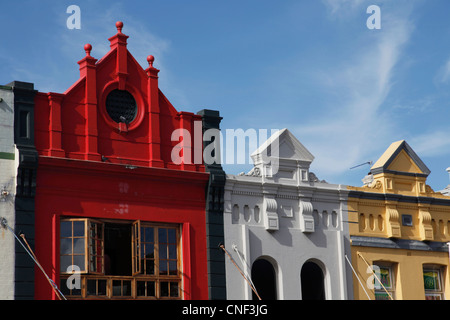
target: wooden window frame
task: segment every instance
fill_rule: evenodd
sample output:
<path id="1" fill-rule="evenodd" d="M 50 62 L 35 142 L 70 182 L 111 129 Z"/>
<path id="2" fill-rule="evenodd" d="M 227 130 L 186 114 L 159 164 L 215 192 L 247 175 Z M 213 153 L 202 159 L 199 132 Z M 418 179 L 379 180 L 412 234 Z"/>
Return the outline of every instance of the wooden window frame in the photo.
<path id="1" fill-rule="evenodd" d="M 71 294 L 73 290 L 69 290 L 67 294 L 69 299 L 178 299 L 182 299 L 182 263 L 181 246 L 182 224 L 176 224 L 156 223 L 136 221 L 99 220 L 87 218 L 65 218 L 60 221 L 72 221 L 72 236 L 73 234 L 73 221 L 84 221 L 85 254 L 85 267 L 84 271 L 80 273 L 81 281 L 81 291 L 75 291 L 76 295 Z M 118 223 L 129 224 L 131 228 L 131 249 L 132 268 L 131 276 L 125 276 L 105 275 L 104 246 L 105 248 L 105 223 Z M 143 241 L 142 228 L 153 228 L 154 270 L 154 274 L 144 274 L 141 265 L 141 250 L 143 243 L 147 245 L 147 242 Z M 124 295 L 122 291 L 120 295 L 113 295 L 113 285 L 114 281 L 129 281 L 131 285 L 130 290 L 130 295 Z M 168 242 L 168 232 L 166 232 L 166 242 L 160 241 L 159 236 L 159 229 L 175 230 L 175 242 Z M 154 295 L 150 295 L 147 286 L 143 295 L 138 295 L 138 286 L 140 282 L 154 283 Z M 100 238 L 91 238 L 91 223 L 97 224 L 96 229 L 100 224 L 102 228 L 102 233 Z M 101 257 L 101 271 L 90 269 L 90 265 L 91 257 Z M 101 247 L 101 255 L 93 254 L 89 248 L 91 241 L 100 241 Z M 88 281 L 96 280 L 96 294 L 88 294 Z M 99 281 L 106 281 L 106 294 L 98 295 L 99 289 L 98 288 Z M 64 283 L 73 273 L 64 272 L 60 272 L 60 276 L 61 288 Z M 176 245 L 176 259 L 170 259 L 169 254 L 169 246 Z M 166 245 L 167 257 L 160 259 L 160 244 Z M 177 270 L 176 274 L 170 274 L 170 261 L 176 261 Z M 167 274 L 160 274 L 160 263 L 167 263 Z M 167 291 L 164 290 L 167 285 Z"/>

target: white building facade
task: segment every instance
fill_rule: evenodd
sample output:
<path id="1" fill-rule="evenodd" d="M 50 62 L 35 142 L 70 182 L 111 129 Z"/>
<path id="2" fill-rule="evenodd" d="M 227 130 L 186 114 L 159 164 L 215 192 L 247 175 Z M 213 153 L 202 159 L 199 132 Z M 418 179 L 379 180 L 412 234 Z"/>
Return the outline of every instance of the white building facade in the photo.
<path id="1" fill-rule="evenodd" d="M 0 219 L 5 218 L 9 226 L 14 226 L 15 220 L 14 196 L 16 185 L 16 174 L 17 170 L 16 155 L 16 150 L 14 142 L 14 100 L 12 88 L 7 86 L 1 86 L 0 89 Z M 14 299 L 14 280 L 15 258 L 15 239 L 7 229 L 0 227 L 0 300 L 9 300 Z"/>
<path id="2" fill-rule="evenodd" d="M 226 273 L 227 299 L 247 300 L 252 299 L 277 299 L 281 300 L 316 299 L 338 300 L 352 299 L 351 270 L 346 261 L 346 254 L 350 259 L 350 249 L 347 219 L 347 190 L 345 186 L 331 184 L 319 180 L 308 170 L 314 157 L 286 128 L 271 136 L 252 156 L 254 167 L 247 175 L 227 175 L 224 198 L 224 219 L 225 247 L 231 258 L 226 259 Z M 256 291 L 251 287 L 252 282 Z"/>
<path id="3" fill-rule="evenodd" d="M 16 239 L 12 231 L 18 236 L 22 234 L 26 236 L 26 240 L 32 249 L 34 248 L 34 237 L 35 233 L 34 224 L 34 200 L 36 181 L 37 153 L 34 146 L 34 97 L 36 92 L 32 83 L 16 81 L 0 87 L 0 222 L 0 300 L 25 299 L 34 299 L 34 262 Z"/>

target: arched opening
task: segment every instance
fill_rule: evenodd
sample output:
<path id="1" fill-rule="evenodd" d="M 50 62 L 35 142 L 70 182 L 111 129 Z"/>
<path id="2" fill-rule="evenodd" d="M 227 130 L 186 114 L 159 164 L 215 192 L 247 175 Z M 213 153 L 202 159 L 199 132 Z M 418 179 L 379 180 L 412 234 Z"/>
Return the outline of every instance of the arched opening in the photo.
<path id="1" fill-rule="evenodd" d="M 301 280 L 302 300 L 325 300 L 324 275 L 322 269 L 315 263 L 311 261 L 307 261 L 303 266 L 301 270 Z"/>
<path id="2" fill-rule="evenodd" d="M 252 280 L 255 286 L 258 293 L 262 300 L 277 300 L 276 285 L 276 276 L 275 271 L 273 266 L 270 262 L 265 259 L 259 259 L 254 262 L 252 266 L 251 273 Z M 252 296 L 253 300 L 258 300 L 258 298 L 253 291 Z"/>

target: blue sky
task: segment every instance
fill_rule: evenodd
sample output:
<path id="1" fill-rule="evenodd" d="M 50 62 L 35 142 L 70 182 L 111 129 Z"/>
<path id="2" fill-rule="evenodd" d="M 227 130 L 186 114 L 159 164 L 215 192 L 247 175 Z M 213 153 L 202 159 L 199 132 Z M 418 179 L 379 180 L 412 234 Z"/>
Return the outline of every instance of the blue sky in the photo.
<path id="1" fill-rule="evenodd" d="M 92 56 L 99 59 L 109 50 L 108 38 L 116 33 L 115 21 L 124 21 L 123 32 L 130 36 L 127 47 L 143 67 L 147 67 L 146 56 L 155 55 L 155 65 L 160 71 L 160 88 L 178 110 L 196 112 L 204 108 L 219 110 L 223 116 L 222 129 L 288 129 L 316 156 L 311 168 L 319 178 L 335 183 L 358 185 L 369 169 L 368 165 L 350 170 L 352 166 L 371 160 L 375 162 L 392 142 L 405 139 L 431 170 L 428 182 L 434 190 L 441 190 L 450 183 L 446 168 L 450 166 L 450 26 L 448 19 L 450 4 L 447 0 L 420 1 L 308 0 L 184 1 L 180 0 L 154 1 L 10 1 L 1 3 L 2 39 L 0 43 L 0 84 L 16 80 L 33 82 L 39 91 L 63 92 L 80 77 L 77 63 L 84 55 L 83 44 L 92 43 Z M 81 30 L 68 30 L 66 8 L 73 3 L 81 8 Z M 381 30 L 371 30 L 366 27 L 367 7 L 374 4 L 381 8 Z M 247 171 L 252 167 L 248 165 L 224 165 L 228 173 Z"/>

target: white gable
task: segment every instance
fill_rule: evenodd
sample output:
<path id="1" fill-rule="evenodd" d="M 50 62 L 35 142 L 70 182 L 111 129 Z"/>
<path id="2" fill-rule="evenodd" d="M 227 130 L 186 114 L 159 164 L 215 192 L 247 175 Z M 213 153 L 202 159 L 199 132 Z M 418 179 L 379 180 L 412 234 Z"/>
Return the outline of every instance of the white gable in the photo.
<path id="1" fill-rule="evenodd" d="M 281 159 L 288 159 L 304 161 L 311 163 L 314 159 L 314 157 L 309 151 L 289 130 L 285 128 L 275 133 L 259 147 L 256 151 L 251 154 L 252 158 L 257 158 L 263 156 L 268 156 Z"/>
<path id="2" fill-rule="evenodd" d="M 288 129 L 282 129 L 274 134 L 266 141 L 251 155 L 255 167 L 252 171 L 252 176 L 256 172 L 266 178 L 273 179 L 275 181 L 291 181 L 297 183 L 309 181 L 309 168 L 311 163 L 315 158 L 298 140 Z"/>

